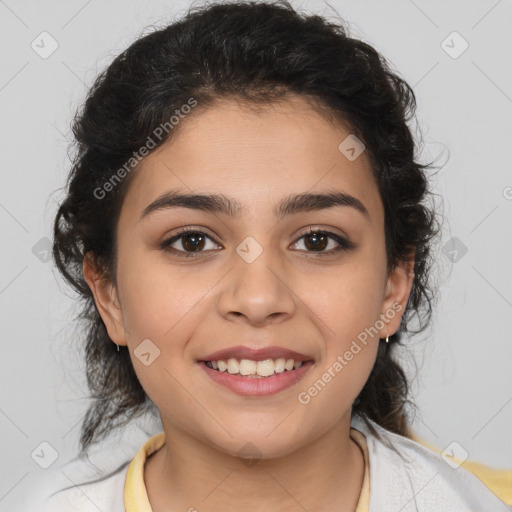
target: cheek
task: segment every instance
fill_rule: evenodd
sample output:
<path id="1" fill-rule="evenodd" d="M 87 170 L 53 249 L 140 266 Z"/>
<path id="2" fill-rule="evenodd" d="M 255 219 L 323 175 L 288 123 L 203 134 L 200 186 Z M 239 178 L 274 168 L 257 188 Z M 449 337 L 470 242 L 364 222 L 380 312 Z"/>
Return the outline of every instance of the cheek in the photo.
<path id="1" fill-rule="evenodd" d="M 320 412 L 323 406 L 329 408 L 329 403 L 337 403 L 339 411 L 344 406 L 349 407 L 364 385 L 374 364 L 379 342 L 378 330 L 376 323 L 380 317 L 384 287 L 383 270 L 375 263 L 360 257 L 358 261 L 339 268 L 335 271 L 328 274 L 315 276 L 315 287 L 305 301 L 316 318 L 316 324 L 324 339 L 322 350 L 322 357 L 314 380 L 307 384 L 314 387 L 309 392 L 303 388 L 307 395 L 304 401 L 316 402 Z M 303 291 L 308 289 L 306 280 L 302 286 Z"/>
<path id="2" fill-rule="evenodd" d="M 305 381 L 298 392 L 298 401 L 307 413 L 307 417 L 322 417 L 324 425 L 331 424 L 338 420 L 341 414 L 350 409 L 355 399 L 365 384 L 374 365 L 379 343 L 377 331 L 372 329 L 379 317 L 382 300 L 382 278 L 378 272 L 365 267 L 347 266 L 346 272 L 339 272 L 336 278 L 318 279 L 317 283 L 323 286 L 324 293 L 312 294 L 309 303 L 318 320 L 317 325 L 324 339 L 322 356 L 312 377 Z"/>
<path id="3" fill-rule="evenodd" d="M 121 291 L 123 315 L 129 333 L 128 337 L 132 344 L 136 343 L 139 339 L 154 338 L 156 343 L 163 344 L 170 337 L 176 338 L 175 333 L 182 329 L 192 321 L 194 308 L 215 282 L 212 275 L 210 279 L 202 273 L 191 271 L 191 267 L 168 264 L 162 256 L 156 254 L 149 257 L 147 253 L 143 255 L 133 254 L 130 259 L 120 263 L 118 267 L 119 281 L 122 287 Z"/>
<path id="4" fill-rule="evenodd" d="M 348 342 L 375 324 L 380 315 L 385 284 L 383 277 L 383 270 L 362 260 L 342 266 L 334 271 L 327 273 L 316 273 L 314 277 L 305 276 L 302 281 L 300 295 L 312 310 L 320 321 L 326 340 L 330 340 L 326 347 L 335 347 L 339 350 L 343 349 Z"/>
<path id="5" fill-rule="evenodd" d="M 218 274 L 192 271 L 192 266 L 171 265 L 160 255 L 132 251 L 129 258 L 118 261 L 118 281 L 120 286 L 122 307 L 129 349 L 136 374 L 141 384 L 149 396 L 158 405 L 166 406 L 161 401 L 173 397 L 178 400 L 182 393 L 180 384 L 188 381 L 192 359 L 187 355 L 188 343 L 197 327 L 204 318 L 204 309 L 209 303 L 207 294 L 218 280 Z"/>
<path id="6" fill-rule="evenodd" d="M 347 351 L 351 354 L 348 360 L 346 351 L 328 358 L 312 379 L 302 385 L 297 394 L 297 407 L 302 408 L 301 414 L 304 419 L 303 426 L 313 432 L 321 428 L 326 429 L 333 425 L 350 410 L 356 398 L 364 386 L 372 369 L 376 356 L 378 344 L 374 342 L 366 345 L 359 344 L 359 348 Z M 320 417 L 322 422 L 317 422 Z"/>

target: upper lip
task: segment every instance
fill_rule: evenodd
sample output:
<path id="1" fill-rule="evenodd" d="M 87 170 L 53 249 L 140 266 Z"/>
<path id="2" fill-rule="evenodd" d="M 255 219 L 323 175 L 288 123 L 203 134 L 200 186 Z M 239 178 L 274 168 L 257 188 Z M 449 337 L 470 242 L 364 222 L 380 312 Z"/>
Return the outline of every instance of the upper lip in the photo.
<path id="1" fill-rule="evenodd" d="M 262 347 L 257 349 L 241 345 L 214 352 L 199 360 L 202 361 L 211 361 L 226 360 L 230 358 L 234 358 L 239 360 L 244 359 L 259 361 L 267 359 L 279 359 L 277 358 L 292 359 L 295 361 L 305 361 L 312 360 L 312 357 L 283 347 L 275 346 Z"/>

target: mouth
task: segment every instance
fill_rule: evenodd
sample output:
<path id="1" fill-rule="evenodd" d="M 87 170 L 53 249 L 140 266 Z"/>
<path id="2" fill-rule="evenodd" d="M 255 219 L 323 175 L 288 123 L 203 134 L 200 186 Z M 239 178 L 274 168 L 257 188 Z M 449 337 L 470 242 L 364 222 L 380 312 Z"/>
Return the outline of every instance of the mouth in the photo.
<path id="1" fill-rule="evenodd" d="M 292 358 L 287 359 L 283 358 L 258 360 L 229 358 L 226 360 L 221 359 L 217 360 L 200 361 L 209 368 L 215 371 L 248 378 L 265 379 L 282 373 L 295 371 L 302 367 L 305 363 L 314 362 L 311 360 L 295 360 Z"/>
<path id="2" fill-rule="evenodd" d="M 278 347 L 271 347 L 256 349 L 241 346 L 216 352 L 197 361 L 200 367 L 204 370 L 208 377 L 216 383 L 238 394 L 245 396 L 259 396 L 272 395 L 280 392 L 298 382 L 314 364 L 314 359 L 310 356 Z"/>

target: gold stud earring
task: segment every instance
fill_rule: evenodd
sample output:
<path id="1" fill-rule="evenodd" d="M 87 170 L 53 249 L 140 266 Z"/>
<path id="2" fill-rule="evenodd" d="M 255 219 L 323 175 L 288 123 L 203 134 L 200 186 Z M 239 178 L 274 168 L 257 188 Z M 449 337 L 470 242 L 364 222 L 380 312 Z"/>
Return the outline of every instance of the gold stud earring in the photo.
<path id="1" fill-rule="evenodd" d="M 385 340 L 386 343 L 389 343 L 389 328 L 388 324 L 386 324 L 387 328 L 387 336 Z"/>

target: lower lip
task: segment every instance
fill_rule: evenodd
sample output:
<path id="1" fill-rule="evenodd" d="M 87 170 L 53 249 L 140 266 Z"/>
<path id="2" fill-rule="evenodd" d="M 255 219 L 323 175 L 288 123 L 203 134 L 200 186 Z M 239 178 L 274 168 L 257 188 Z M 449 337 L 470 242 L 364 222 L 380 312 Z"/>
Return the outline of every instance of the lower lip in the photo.
<path id="1" fill-rule="evenodd" d="M 225 387 L 238 394 L 245 396 L 267 396 L 276 394 L 288 388 L 300 380 L 309 369 L 313 366 L 314 362 L 311 360 L 303 363 L 301 367 L 295 370 L 282 372 L 269 377 L 259 378 L 244 377 L 239 375 L 233 375 L 226 372 L 222 372 L 209 368 L 205 362 L 199 362 L 200 366 L 213 381 Z"/>

